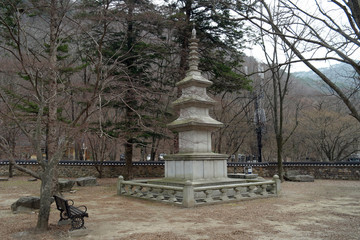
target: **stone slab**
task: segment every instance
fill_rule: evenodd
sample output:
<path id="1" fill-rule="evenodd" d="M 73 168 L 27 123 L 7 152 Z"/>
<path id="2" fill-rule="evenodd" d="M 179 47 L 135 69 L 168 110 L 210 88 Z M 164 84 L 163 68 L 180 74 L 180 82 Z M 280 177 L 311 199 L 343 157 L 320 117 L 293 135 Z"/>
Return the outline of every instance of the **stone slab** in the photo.
<path id="1" fill-rule="evenodd" d="M 97 181 L 95 177 L 88 176 L 90 177 L 86 177 L 78 178 L 77 177 L 76 182 L 78 186 L 95 186 L 97 185 Z"/>
<path id="2" fill-rule="evenodd" d="M 296 175 L 294 176 L 288 176 L 287 175 L 286 180 L 290 181 L 301 182 L 314 182 L 314 177 L 310 175 Z"/>
<path id="3" fill-rule="evenodd" d="M 71 191 L 73 186 L 75 185 L 75 181 L 74 180 L 64 179 L 59 179 L 58 181 L 59 191 L 63 192 L 67 192 Z"/>
<path id="4" fill-rule="evenodd" d="M 24 212 L 30 212 L 36 209 L 39 209 L 40 207 L 40 198 L 35 196 L 27 196 L 19 198 L 16 202 L 15 202 L 11 205 L 11 209 L 13 213 Z"/>
<path id="5" fill-rule="evenodd" d="M 284 180 L 299 182 L 314 182 L 314 176 L 307 174 L 301 174 L 301 172 L 297 170 L 288 170 L 285 174 L 284 178 L 286 179 Z"/>

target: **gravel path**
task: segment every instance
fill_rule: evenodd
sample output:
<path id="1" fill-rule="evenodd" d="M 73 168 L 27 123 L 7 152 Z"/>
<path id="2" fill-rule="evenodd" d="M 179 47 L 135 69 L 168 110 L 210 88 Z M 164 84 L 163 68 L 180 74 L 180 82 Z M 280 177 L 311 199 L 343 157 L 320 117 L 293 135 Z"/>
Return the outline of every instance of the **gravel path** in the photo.
<path id="1" fill-rule="evenodd" d="M 93 187 L 77 187 L 75 193 L 66 193 L 65 196 L 74 200 L 76 205 L 87 205 L 90 217 L 85 219 L 86 230 L 68 232 L 70 225 L 56 226 L 60 215 L 53 205 L 50 220 L 50 231 L 43 233 L 34 233 L 30 230 L 36 225 L 37 213 L 17 214 L 12 214 L 9 206 L 21 196 L 32 195 L 38 195 L 40 182 L 29 182 L 23 177 L 18 177 L 6 182 L 0 182 L 0 235 L 2 239 L 47 239 L 92 239 L 171 240 L 205 240 L 209 239 L 220 240 L 268 240 L 273 239 L 282 240 L 323 240 L 345 240 L 360 240 L 360 181 L 347 181 L 317 180 L 313 183 L 300 183 L 286 182 L 282 184 L 282 195 L 278 198 L 259 199 L 228 204 L 205 206 L 188 209 L 141 200 L 137 200 L 116 196 L 116 179 L 98 179 L 99 186 Z"/>

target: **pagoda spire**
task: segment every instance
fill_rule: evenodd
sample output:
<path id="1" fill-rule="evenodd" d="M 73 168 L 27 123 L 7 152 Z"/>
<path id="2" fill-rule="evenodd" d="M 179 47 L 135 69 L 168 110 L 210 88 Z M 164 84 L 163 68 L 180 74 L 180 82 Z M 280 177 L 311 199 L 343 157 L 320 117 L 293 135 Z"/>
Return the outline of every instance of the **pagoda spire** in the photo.
<path id="1" fill-rule="evenodd" d="M 198 44 L 199 40 L 196 37 L 196 33 L 195 24 L 193 25 L 192 36 L 190 40 L 190 45 L 189 50 L 190 48 L 189 59 L 189 69 L 188 73 L 193 71 L 197 72 L 199 71 L 198 67 L 199 63 Z"/>
<path id="2" fill-rule="evenodd" d="M 180 138 L 179 139 L 179 152 L 211 152 L 211 132 L 223 125 L 222 123 L 209 116 L 209 108 L 215 105 L 216 101 L 207 95 L 206 88 L 212 85 L 212 82 L 202 76 L 198 67 L 199 63 L 198 43 L 199 41 L 196 37 L 196 33 L 195 26 L 193 29 L 189 47 L 190 51 L 188 61 L 189 59 L 189 69 L 186 74 L 185 78 L 176 84 L 182 91 L 181 97 L 171 104 L 176 108 L 180 110 L 180 117 L 168 125 L 169 128 L 179 133 Z M 194 142 L 192 138 L 198 139 Z"/>

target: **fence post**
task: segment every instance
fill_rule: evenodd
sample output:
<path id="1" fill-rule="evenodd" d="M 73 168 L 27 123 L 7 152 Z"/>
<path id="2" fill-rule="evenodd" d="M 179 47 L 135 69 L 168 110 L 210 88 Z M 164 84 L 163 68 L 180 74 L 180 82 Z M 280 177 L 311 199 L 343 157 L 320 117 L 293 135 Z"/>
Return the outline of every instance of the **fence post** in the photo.
<path id="1" fill-rule="evenodd" d="M 195 206 L 194 189 L 194 188 L 191 181 L 187 180 L 185 183 L 183 190 L 183 201 L 182 203 L 184 207 L 193 207 Z"/>
<path id="2" fill-rule="evenodd" d="M 121 174 L 118 178 L 117 189 L 117 195 L 121 195 L 122 191 L 121 192 L 122 185 L 123 180 L 124 182 L 124 178 Z"/>
<path id="3" fill-rule="evenodd" d="M 275 181 L 275 192 L 276 196 L 279 196 L 281 192 L 281 181 L 278 175 L 274 175 L 273 178 L 274 183 Z"/>

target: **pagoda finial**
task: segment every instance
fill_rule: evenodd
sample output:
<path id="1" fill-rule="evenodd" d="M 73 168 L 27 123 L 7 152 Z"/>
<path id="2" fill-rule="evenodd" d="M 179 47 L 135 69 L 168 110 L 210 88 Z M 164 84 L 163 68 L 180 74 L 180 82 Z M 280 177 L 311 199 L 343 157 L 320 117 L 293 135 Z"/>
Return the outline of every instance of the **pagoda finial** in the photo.
<path id="1" fill-rule="evenodd" d="M 193 39 L 196 39 L 196 35 L 195 22 L 193 22 L 192 36 Z"/>
<path id="2" fill-rule="evenodd" d="M 198 41 L 199 41 L 196 37 L 196 35 L 195 22 L 193 23 L 192 36 L 190 40 L 190 44 L 189 63 L 189 72 L 198 72 L 199 57 L 198 50 Z"/>

